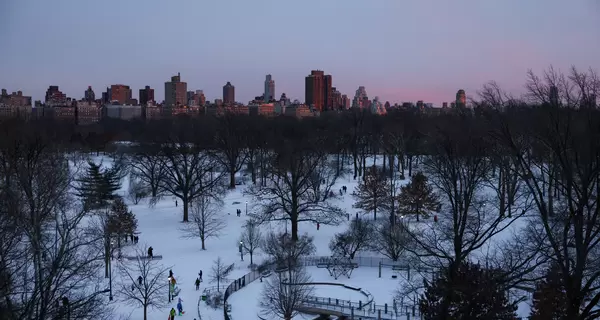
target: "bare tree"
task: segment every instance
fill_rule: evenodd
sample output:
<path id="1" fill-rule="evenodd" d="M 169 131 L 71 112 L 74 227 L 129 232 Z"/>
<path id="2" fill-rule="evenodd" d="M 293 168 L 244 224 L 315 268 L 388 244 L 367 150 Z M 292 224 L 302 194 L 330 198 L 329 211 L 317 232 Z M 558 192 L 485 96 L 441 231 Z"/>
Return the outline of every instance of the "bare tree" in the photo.
<path id="1" fill-rule="evenodd" d="M 301 308 L 305 302 L 309 300 L 315 289 L 310 284 L 311 278 L 304 270 L 299 268 L 287 273 L 277 273 L 276 276 L 268 278 L 265 284 L 260 302 L 261 314 L 269 319 L 273 319 L 277 318 L 281 319 L 290 320 L 295 316 L 301 312 Z"/>
<path id="2" fill-rule="evenodd" d="M 380 222 L 374 231 L 376 233 L 372 236 L 373 242 L 371 247 L 384 256 L 396 261 L 397 261 L 413 242 L 411 237 L 404 223 L 396 223 L 392 224 L 388 219 Z"/>
<path id="3" fill-rule="evenodd" d="M 326 201 L 332 192 L 332 189 L 336 182 L 341 176 L 345 172 L 338 169 L 335 161 L 331 161 L 324 159 L 325 163 L 317 167 L 311 177 L 312 180 L 310 184 L 310 194 L 314 197 L 314 201 Z"/>
<path id="4" fill-rule="evenodd" d="M 166 144 L 163 150 L 162 164 L 166 170 L 162 185 L 164 190 L 175 197 L 181 199 L 183 207 L 183 222 L 189 222 L 189 204 L 202 196 L 209 197 L 219 193 L 222 186 L 222 180 L 223 176 L 218 169 L 220 168 L 219 164 L 211 153 L 207 152 L 198 146 L 176 139 Z"/>
<path id="5" fill-rule="evenodd" d="M 494 81 L 490 81 L 483 86 L 477 93 L 479 97 L 479 101 L 470 101 L 476 106 L 486 107 L 492 109 L 503 110 L 508 107 L 519 105 L 521 103 L 520 99 L 510 94 L 505 91 Z"/>
<path id="6" fill-rule="evenodd" d="M 263 239 L 262 233 L 260 229 L 260 225 L 252 220 L 247 220 L 244 226 L 242 233 L 240 237 L 240 242 L 244 251 L 250 255 L 250 265 L 253 266 L 253 255 L 256 250 L 260 248 L 260 245 Z"/>
<path id="7" fill-rule="evenodd" d="M 365 212 L 373 212 L 373 216 L 376 221 L 377 217 L 377 209 L 385 205 L 386 197 L 389 193 L 389 189 L 387 180 L 383 173 L 378 171 L 379 170 L 373 165 L 365 175 L 364 179 L 360 182 L 355 191 L 352 195 L 356 198 L 357 201 L 354 205 L 355 208 L 359 208 Z"/>
<path id="8" fill-rule="evenodd" d="M 134 306 L 141 306 L 143 309 L 143 319 L 146 320 L 148 308 L 155 309 L 165 308 L 168 305 L 165 298 L 165 294 L 168 294 L 170 285 L 167 279 L 169 268 L 164 267 L 156 260 L 146 258 L 145 254 L 146 250 L 138 249 L 136 251 L 137 259 L 132 261 L 128 260 L 123 260 L 119 265 L 119 270 L 121 277 L 121 281 L 119 292 L 121 301 Z"/>
<path id="9" fill-rule="evenodd" d="M 354 259 L 355 254 L 360 251 L 371 247 L 374 237 L 375 228 L 371 222 L 361 219 L 353 219 L 347 230 L 336 234 L 329 244 L 330 250 L 336 255 L 340 255 Z"/>
<path id="10" fill-rule="evenodd" d="M 309 221 L 322 224 L 336 224 L 342 221 L 345 214 L 341 209 L 318 196 L 314 194 L 315 186 L 315 175 L 318 175 L 327 155 L 314 143 L 312 146 L 288 144 L 270 158 L 271 165 L 261 168 L 268 171 L 265 185 L 252 185 L 246 193 L 252 196 L 259 211 L 255 217 L 260 222 L 272 221 L 290 221 L 292 240 L 298 240 L 298 222 Z M 318 187 L 320 196 L 322 191 Z"/>
<path id="11" fill-rule="evenodd" d="M 110 310 L 106 303 L 107 297 L 100 273 L 102 259 L 101 252 L 90 249 L 101 239 L 87 233 L 81 221 L 88 215 L 78 204 L 70 191 L 76 173 L 71 171 L 64 151 L 60 146 L 61 137 L 41 123 L 13 123 L 5 122 L 0 126 L 3 130 L 0 141 L 0 161 L 3 173 L 0 193 L 3 203 L 0 219 L 4 228 L 13 227 L 7 234 L 2 233 L 1 257 L 3 282 L 2 287 L 9 290 L 2 297 L 3 317 L 14 319 L 45 319 L 65 315 L 75 318 L 95 318 L 102 319 L 109 316 Z M 16 254 L 7 245 L 12 246 L 20 252 Z M 60 305 L 62 301 L 69 301 L 64 307 Z"/>
<path id="12" fill-rule="evenodd" d="M 510 150 L 516 159 L 517 171 L 535 202 L 537 217 L 529 227 L 539 253 L 545 256 L 559 271 L 557 280 L 565 284 L 565 298 L 567 303 L 566 319 L 597 319 L 600 315 L 597 305 L 600 301 L 600 248 L 600 212 L 597 196 L 600 184 L 600 150 L 597 141 L 600 125 L 596 111 L 581 107 L 584 96 L 600 87 L 595 72 L 582 73 L 573 68 L 569 77 L 550 67 L 541 78 L 530 72 L 527 88 L 533 101 L 550 107 L 504 117 L 498 132 L 499 141 Z"/>
<path id="13" fill-rule="evenodd" d="M 127 199 L 136 205 L 143 199 L 148 195 L 149 188 L 146 187 L 141 179 L 137 178 L 131 173 L 129 177 L 129 182 L 127 194 Z"/>
<path id="14" fill-rule="evenodd" d="M 246 144 L 245 123 L 243 116 L 231 113 L 227 113 L 218 119 L 215 139 L 217 150 L 217 159 L 223 167 L 227 169 L 230 177 L 229 188 L 234 189 L 236 185 L 235 174 L 240 171 L 249 154 L 243 151 Z"/>
<path id="15" fill-rule="evenodd" d="M 162 156 L 159 147 L 148 144 L 142 144 L 136 148 L 137 150 L 130 160 L 129 163 L 131 175 L 137 179 L 141 180 L 149 189 L 152 198 L 156 198 L 161 195 L 162 190 L 161 188 L 163 180 L 166 174 L 166 168 L 163 164 Z"/>
<path id="16" fill-rule="evenodd" d="M 192 221 L 185 223 L 181 229 L 184 237 L 193 238 L 200 238 L 202 247 L 202 250 L 206 250 L 205 245 L 205 241 L 210 238 L 217 238 L 220 236 L 221 232 L 226 226 L 226 220 L 223 214 L 223 201 L 219 198 L 201 195 L 195 199 L 192 209 Z"/>
<path id="17" fill-rule="evenodd" d="M 460 263 L 467 261 L 468 257 L 482 248 L 496 235 L 509 227 L 522 213 L 509 218 L 499 214 L 489 205 L 490 197 L 484 188 L 486 180 L 491 173 L 491 162 L 485 157 L 487 150 L 487 139 L 483 129 L 484 125 L 471 116 L 453 115 L 441 119 L 447 123 L 438 125 L 431 135 L 437 141 L 430 157 L 426 158 L 423 164 L 424 170 L 439 193 L 442 206 L 438 221 L 429 226 L 414 228 L 408 233 L 416 244 L 406 248 L 418 257 L 421 263 L 430 268 L 448 270 L 450 279 L 454 278 Z M 441 310 L 448 310 L 450 298 L 447 296 L 442 302 Z M 448 290 L 445 295 L 451 295 Z"/>
<path id="18" fill-rule="evenodd" d="M 227 278 L 234 268 L 234 264 L 228 265 L 225 264 L 219 256 L 213 263 L 213 265 L 211 268 L 210 283 L 216 283 L 218 292 L 220 289 L 220 285 L 223 281 L 227 281 Z"/>
<path id="19" fill-rule="evenodd" d="M 317 250 L 313 242 L 313 238 L 305 234 L 300 236 L 295 242 L 288 233 L 278 233 L 270 232 L 265 237 L 261 245 L 262 251 L 273 259 L 273 260 L 279 268 L 285 268 L 291 270 L 297 267 L 299 261 L 302 257 L 311 255 Z"/>

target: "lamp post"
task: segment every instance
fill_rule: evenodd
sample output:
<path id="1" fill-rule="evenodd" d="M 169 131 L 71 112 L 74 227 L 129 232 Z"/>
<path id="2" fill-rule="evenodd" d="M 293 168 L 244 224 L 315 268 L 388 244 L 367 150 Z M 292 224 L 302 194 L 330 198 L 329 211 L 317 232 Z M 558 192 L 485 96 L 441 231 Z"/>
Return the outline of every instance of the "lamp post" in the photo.
<path id="1" fill-rule="evenodd" d="M 170 304 L 171 300 L 171 277 L 168 277 L 168 301 Z"/>
<path id="2" fill-rule="evenodd" d="M 243 256 L 243 241 L 240 241 L 239 246 L 240 258 L 241 256 L 241 261 L 244 261 Z"/>
<path id="3" fill-rule="evenodd" d="M 246 200 L 245 205 L 245 215 L 248 215 L 248 203 Z"/>

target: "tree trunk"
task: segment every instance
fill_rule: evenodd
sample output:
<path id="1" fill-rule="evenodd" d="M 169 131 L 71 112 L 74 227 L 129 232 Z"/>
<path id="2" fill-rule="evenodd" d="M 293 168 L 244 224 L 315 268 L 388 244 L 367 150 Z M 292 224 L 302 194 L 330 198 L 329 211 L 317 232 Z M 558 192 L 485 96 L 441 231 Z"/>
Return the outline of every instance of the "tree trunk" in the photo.
<path id="1" fill-rule="evenodd" d="M 205 237 L 201 237 L 201 247 L 202 245 L 201 249 L 203 250 L 207 250 L 205 248 Z"/>
<path id="2" fill-rule="evenodd" d="M 143 312 L 144 320 L 147 320 L 147 306 L 145 305 L 143 309 Z"/>
<path id="3" fill-rule="evenodd" d="M 230 184 L 229 188 L 231 189 L 235 189 L 236 186 L 235 181 L 236 183 L 235 174 L 235 170 L 232 168 L 230 168 L 230 173 L 229 171 L 230 177 Z"/>
<path id="4" fill-rule="evenodd" d="M 294 242 L 298 240 L 298 219 L 297 217 L 293 217 L 290 219 L 291 227 L 291 233 L 292 241 L 294 241 Z"/>
<path id="5" fill-rule="evenodd" d="M 250 252 L 249 250 L 250 260 L 250 265 L 253 265 L 253 250 L 251 250 Z"/>
<path id="6" fill-rule="evenodd" d="M 105 278 L 109 278 L 109 265 L 111 257 L 110 256 L 110 248 L 105 246 Z"/>
<path id="7" fill-rule="evenodd" d="M 354 174 L 353 178 L 355 181 L 358 175 L 358 155 L 356 150 L 355 148 L 357 147 L 354 147 L 353 154 L 353 162 Z"/>
<path id="8" fill-rule="evenodd" d="M 183 197 L 182 201 L 183 205 L 183 222 L 188 222 L 189 220 L 189 210 L 188 212 L 189 206 L 189 201 L 187 197 Z"/>
<path id="9" fill-rule="evenodd" d="M 374 217 L 375 222 L 377 219 L 377 205 L 374 205 L 373 209 Z M 375 195 L 374 200 L 375 203 L 377 201 L 377 197 Z"/>

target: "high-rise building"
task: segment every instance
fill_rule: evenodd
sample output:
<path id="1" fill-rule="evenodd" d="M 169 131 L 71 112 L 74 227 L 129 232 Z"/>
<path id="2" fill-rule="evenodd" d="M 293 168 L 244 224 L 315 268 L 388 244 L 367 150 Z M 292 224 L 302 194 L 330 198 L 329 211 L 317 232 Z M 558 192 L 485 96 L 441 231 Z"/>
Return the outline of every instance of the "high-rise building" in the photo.
<path id="1" fill-rule="evenodd" d="M 356 90 L 355 95 L 352 102 L 352 107 L 355 108 L 362 108 L 369 107 L 371 104 L 368 99 L 368 96 L 366 90 L 364 86 L 358 86 L 360 87 Z"/>
<path id="2" fill-rule="evenodd" d="M 0 95 L 0 104 L 4 104 L 13 107 L 31 107 L 32 100 L 31 96 L 24 96 L 22 91 L 13 92 L 9 95 L 6 89 L 2 89 Z"/>
<path id="3" fill-rule="evenodd" d="M 84 100 L 89 103 L 94 102 L 95 100 L 95 94 L 91 86 L 88 86 L 87 90 L 84 93 Z"/>
<path id="4" fill-rule="evenodd" d="M 264 85 L 264 101 L 267 102 L 272 101 L 275 97 L 275 82 L 270 74 L 269 73 L 266 77 Z"/>
<path id="5" fill-rule="evenodd" d="M 155 100 L 154 93 L 154 89 L 150 88 L 150 86 L 145 86 L 145 88 L 139 90 L 139 102 L 141 106 L 147 106 L 149 102 L 154 102 Z"/>
<path id="6" fill-rule="evenodd" d="M 200 106 L 204 106 L 206 103 L 206 98 L 203 92 L 203 90 L 196 90 L 196 94 L 198 98 L 198 105 Z"/>
<path id="7" fill-rule="evenodd" d="M 466 94 L 464 90 L 463 89 L 459 89 L 456 94 L 456 98 L 455 103 L 456 107 L 461 108 L 465 108 L 466 106 Z"/>
<path id="8" fill-rule="evenodd" d="M 165 83 L 165 105 L 168 107 L 186 106 L 187 102 L 187 83 L 181 81 L 180 74 L 179 72 L 176 76 L 172 76 L 170 81 Z"/>
<path id="9" fill-rule="evenodd" d="M 329 110 L 333 108 L 334 98 L 332 88 L 332 75 L 324 75 L 324 71 L 318 70 L 312 70 L 310 75 L 305 78 L 305 103 L 319 111 Z"/>
<path id="10" fill-rule="evenodd" d="M 343 109 L 349 109 L 351 106 L 351 101 L 349 97 L 345 94 L 343 94 L 342 97 L 342 103 Z"/>
<path id="11" fill-rule="evenodd" d="M 330 105 L 328 106 L 328 110 L 338 110 L 343 109 L 342 105 L 343 107 L 342 95 L 340 91 L 338 91 L 336 87 L 332 87 L 331 89 L 330 98 Z"/>
<path id="12" fill-rule="evenodd" d="M 323 79 L 324 81 L 324 110 L 330 110 L 334 109 L 334 100 L 335 98 L 333 94 L 332 77 L 331 75 L 325 75 Z"/>
<path id="13" fill-rule="evenodd" d="M 104 102 L 111 103 L 117 103 L 121 105 L 126 105 L 130 99 L 131 101 L 132 95 L 132 91 L 129 86 L 121 84 L 110 85 L 110 88 L 107 88 L 106 97 L 108 101 Z"/>
<path id="14" fill-rule="evenodd" d="M 226 105 L 230 105 L 235 104 L 235 87 L 228 81 L 223 87 L 223 103 Z"/>
<path id="15" fill-rule="evenodd" d="M 56 104 L 65 103 L 67 99 L 66 100 L 66 95 L 59 90 L 59 86 L 49 86 L 49 87 L 46 92 L 45 97 L 45 103 Z"/>

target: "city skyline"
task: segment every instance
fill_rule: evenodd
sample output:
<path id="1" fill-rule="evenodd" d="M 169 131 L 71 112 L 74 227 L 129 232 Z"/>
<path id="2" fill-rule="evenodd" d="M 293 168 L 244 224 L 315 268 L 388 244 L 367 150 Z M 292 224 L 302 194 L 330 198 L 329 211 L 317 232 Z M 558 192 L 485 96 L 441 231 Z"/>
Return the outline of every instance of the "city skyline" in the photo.
<path id="1" fill-rule="evenodd" d="M 452 101 L 457 89 L 464 89 L 470 97 L 487 81 L 495 80 L 508 91 L 520 93 L 529 67 L 538 73 L 551 64 L 564 71 L 572 64 L 581 68 L 600 67 L 600 5 L 590 0 L 569 3 L 558 0 L 538 0 L 526 2 L 510 0 L 499 3 L 484 3 L 471 0 L 457 0 L 447 4 L 430 0 L 417 3 L 381 0 L 377 4 L 352 0 L 327 2 L 308 0 L 301 3 L 283 3 L 265 0 L 249 2 L 216 3 L 143 1 L 119 2 L 119 12 L 105 9 L 117 3 L 113 0 L 91 4 L 68 0 L 55 2 L 31 1 L 8 1 L 0 14 L 0 36 L 4 40 L 0 52 L 0 86 L 11 91 L 21 91 L 41 101 L 49 85 L 56 85 L 68 96 L 81 100 L 83 91 L 90 85 L 98 94 L 106 87 L 115 84 L 127 85 L 136 92 L 148 85 L 155 90 L 156 100 L 164 100 L 164 83 L 179 71 L 188 86 L 188 91 L 203 90 L 208 101 L 221 98 L 222 86 L 229 81 L 235 86 L 236 101 L 245 102 L 264 93 L 265 75 L 270 74 L 277 84 L 276 98 L 283 92 L 291 99 L 304 100 L 304 80 L 310 70 L 323 70 L 334 77 L 334 85 L 341 93 L 352 97 L 359 86 L 365 86 L 371 97 L 379 96 L 381 101 L 398 102 L 424 100 L 439 105 L 444 101 Z M 190 19 L 198 13 L 212 11 L 228 15 L 227 24 L 218 13 L 203 15 L 204 19 Z M 177 51 L 164 43 L 173 39 L 182 45 Z M 318 24 L 310 23 L 314 18 L 323 22 Z M 255 15 L 269 19 L 253 19 Z"/>

